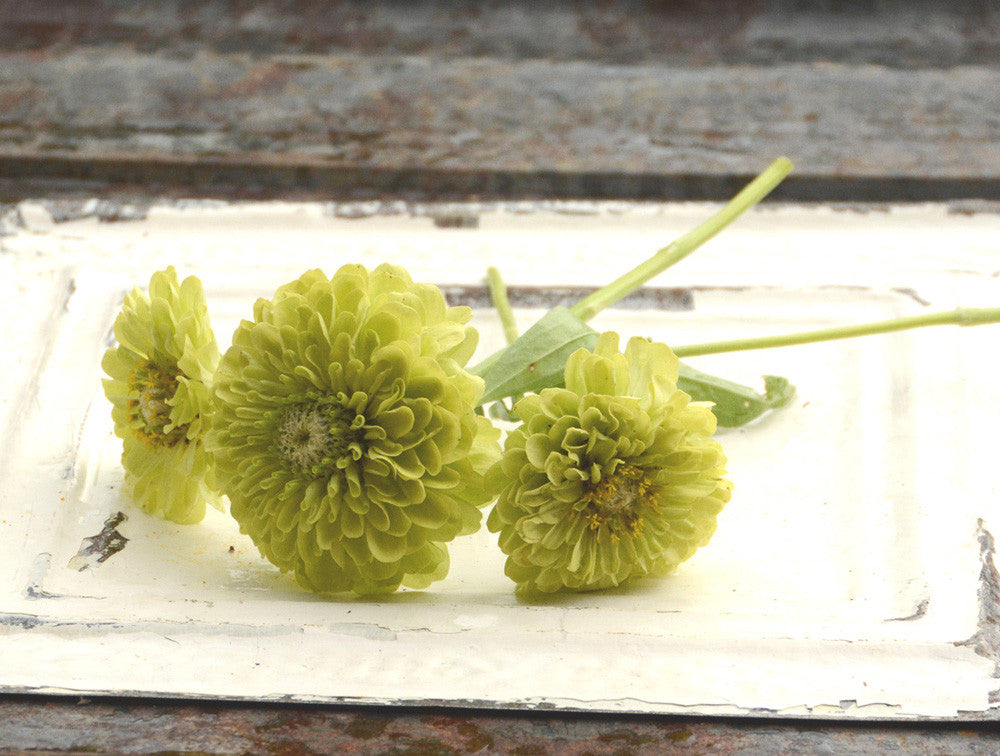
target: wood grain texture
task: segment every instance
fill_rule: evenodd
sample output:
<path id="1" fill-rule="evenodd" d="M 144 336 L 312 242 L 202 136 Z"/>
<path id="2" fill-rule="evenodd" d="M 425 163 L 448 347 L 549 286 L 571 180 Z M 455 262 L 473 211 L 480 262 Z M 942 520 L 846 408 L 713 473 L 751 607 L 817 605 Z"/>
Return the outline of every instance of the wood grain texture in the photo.
<path id="1" fill-rule="evenodd" d="M 860 723 L 846 724 L 775 720 L 730 720 L 699 717 L 584 716 L 541 712 L 506 713 L 373 707 L 333 707 L 166 701 L 95 700 L 13 696 L 0 698 L 0 748 L 62 753 L 71 752 L 157 753 L 168 752 L 309 754 L 320 753 L 378 753 L 402 756 L 457 756 L 461 754 L 562 754 L 602 756 L 640 756 L 658 754 L 835 753 L 847 756 L 891 751 L 914 754 L 948 753 L 957 756 L 994 753 L 1000 745 L 1000 733 L 995 728 L 928 723 Z"/>

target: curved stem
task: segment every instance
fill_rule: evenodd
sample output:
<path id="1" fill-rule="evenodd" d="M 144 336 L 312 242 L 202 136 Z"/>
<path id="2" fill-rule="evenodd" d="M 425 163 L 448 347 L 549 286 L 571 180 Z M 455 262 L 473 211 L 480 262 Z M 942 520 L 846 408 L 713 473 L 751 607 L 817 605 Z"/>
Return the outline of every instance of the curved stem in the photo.
<path id="1" fill-rule="evenodd" d="M 487 271 L 487 282 L 493 305 L 499 315 L 503 328 L 506 341 L 508 345 L 514 342 L 519 337 L 519 331 L 508 299 L 506 286 L 498 269 L 490 266 Z"/>
<path id="2" fill-rule="evenodd" d="M 873 322 L 864 324 L 823 329 L 764 337 L 710 342 L 677 347 L 672 350 L 681 358 L 737 351 L 742 351 L 795 345 L 886 333 L 928 326 L 948 325 L 972 326 L 1000 322 L 1000 308 L 959 308 L 954 310 Z"/>
<path id="3" fill-rule="evenodd" d="M 749 208 L 762 200 L 786 177 L 793 167 L 788 159 L 783 157 L 778 159 L 727 203 L 721 210 L 699 226 L 657 252 L 650 258 L 616 280 L 577 302 L 570 309 L 573 314 L 585 321 L 634 291 L 664 270 L 683 259 L 723 229 Z"/>

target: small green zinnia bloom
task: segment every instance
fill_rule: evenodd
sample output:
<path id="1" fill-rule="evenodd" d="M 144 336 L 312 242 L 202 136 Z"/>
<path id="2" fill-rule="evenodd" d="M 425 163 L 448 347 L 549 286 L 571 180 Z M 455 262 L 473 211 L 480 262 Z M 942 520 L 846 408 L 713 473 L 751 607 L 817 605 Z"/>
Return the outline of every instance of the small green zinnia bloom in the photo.
<path id="1" fill-rule="evenodd" d="M 484 382 L 463 370 L 478 340 L 468 307 L 448 307 L 438 287 L 416 283 L 399 267 L 384 264 L 371 272 L 361 265 L 346 265 L 329 280 L 320 270 L 310 271 L 255 304 L 253 321 L 242 322 L 221 362 L 216 383 L 217 416 L 210 439 L 223 489 L 231 500 L 231 513 L 265 556 L 304 587 L 322 593 L 352 591 L 360 595 L 389 592 L 403 585 L 420 589 L 445 576 L 449 565 L 445 543 L 479 528 L 482 508 L 491 498 L 484 484 L 485 473 L 499 457 L 498 431 L 474 410 Z"/>
<path id="2" fill-rule="evenodd" d="M 101 365 L 109 378 L 103 380 L 106 397 L 111 401 L 115 433 L 123 440 L 122 464 L 125 470 L 126 492 L 138 507 L 156 516 L 182 523 L 199 522 L 204 516 L 207 503 L 221 507 L 221 499 L 212 486 L 212 465 L 202 441 L 212 409 L 210 387 L 220 355 L 210 324 L 202 284 L 196 277 L 188 277 L 180 284 L 173 266 L 152 275 L 147 294 L 137 287 L 125 297 L 123 307 L 113 326 L 118 345 L 106 351 Z"/>
<path id="3" fill-rule="evenodd" d="M 731 496 L 731 483 L 724 479 L 726 461 L 720 445 L 710 438 L 717 424 L 708 404 L 691 402 L 689 395 L 676 389 L 678 361 L 668 346 L 633 337 L 621 355 L 617 333 L 604 333 L 593 352 L 581 348 L 567 360 L 564 388 L 548 388 L 522 399 L 514 408 L 524 423 L 508 435 L 502 460 L 489 472 L 489 483 L 501 493 L 487 521 L 507 558 L 505 571 L 523 594 L 594 590 L 619 586 L 634 578 L 665 575 L 706 544 L 716 529 L 716 517 Z"/>

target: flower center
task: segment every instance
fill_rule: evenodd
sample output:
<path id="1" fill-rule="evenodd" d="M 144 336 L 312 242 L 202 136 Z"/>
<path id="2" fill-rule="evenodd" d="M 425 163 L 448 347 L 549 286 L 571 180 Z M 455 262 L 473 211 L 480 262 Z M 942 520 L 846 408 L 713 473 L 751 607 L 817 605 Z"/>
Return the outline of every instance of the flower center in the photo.
<path id="1" fill-rule="evenodd" d="M 173 398 L 179 385 L 178 376 L 179 371 L 150 363 L 135 370 L 130 383 L 130 396 L 127 405 L 133 424 L 140 439 L 152 444 L 171 447 L 187 437 L 188 424 L 176 425 L 165 433 L 165 428 L 171 424 L 169 400 Z"/>
<path id="2" fill-rule="evenodd" d="M 592 530 L 597 530 L 604 526 L 608 527 L 613 539 L 617 539 L 623 534 L 633 535 L 641 529 L 641 518 L 640 509 L 644 506 L 655 507 L 654 499 L 651 493 L 652 485 L 645 473 L 640 467 L 628 464 L 620 464 L 612 474 L 603 477 L 600 482 L 592 486 L 586 494 L 587 506 L 584 513 Z"/>
<path id="3" fill-rule="evenodd" d="M 286 410 L 280 417 L 277 424 L 276 443 L 281 454 L 296 468 L 318 474 L 331 471 L 339 458 L 354 452 L 358 445 L 346 411 L 341 407 L 328 401 L 320 401 L 296 405 Z"/>

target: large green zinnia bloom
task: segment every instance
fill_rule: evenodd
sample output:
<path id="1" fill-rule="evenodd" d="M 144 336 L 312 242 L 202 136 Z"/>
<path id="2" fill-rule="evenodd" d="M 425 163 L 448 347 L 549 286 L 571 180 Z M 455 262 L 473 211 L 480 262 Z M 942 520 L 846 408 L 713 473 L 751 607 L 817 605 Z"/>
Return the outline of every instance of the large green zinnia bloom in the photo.
<path id="1" fill-rule="evenodd" d="M 508 435 L 502 460 L 490 471 L 489 481 L 501 494 L 487 521 L 489 529 L 499 533 L 500 548 L 508 555 L 505 572 L 524 594 L 612 588 L 638 577 L 666 574 L 708 542 L 716 528 L 716 517 L 730 497 L 732 485 L 724 478 L 726 461 L 720 445 L 710 438 L 716 427 L 709 405 L 691 402 L 688 395 L 676 389 L 678 360 L 667 346 L 638 338 L 630 339 L 624 354 L 619 353 L 617 333 L 603 334 L 593 352 L 578 349 L 567 362 L 564 388 L 549 388 L 521 400 L 515 408 L 524 423 Z"/>
<path id="2" fill-rule="evenodd" d="M 383 593 L 403 585 L 421 588 L 446 575 L 449 557 L 443 543 L 478 529 L 489 495 L 484 485 L 484 473 L 499 457 L 498 432 L 474 411 L 484 383 L 462 369 L 475 350 L 478 334 L 467 324 L 472 312 L 466 307 L 447 307 L 439 288 L 415 283 L 403 269 L 385 264 L 372 271 L 348 264 L 329 279 L 317 269 L 278 289 L 273 298 L 256 302 L 253 321 L 242 321 L 220 365 L 216 382 L 217 416 L 209 443 L 216 455 L 218 475 L 240 528 L 252 538 L 264 556 L 284 571 L 292 571 L 300 585 L 318 592 Z"/>
<path id="3" fill-rule="evenodd" d="M 111 402 L 115 433 L 122 439 L 126 490 L 137 506 L 154 515 L 181 523 L 194 523 L 204 518 L 206 503 L 221 507 L 221 499 L 212 486 L 211 461 L 202 441 L 212 409 L 210 386 L 220 355 L 210 326 L 202 283 L 192 276 L 179 283 L 173 266 L 152 275 L 148 294 L 136 288 L 125 297 L 123 307 L 113 326 L 118 345 L 107 351 L 101 365 L 109 378 L 103 381 L 105 393 Z"/>

